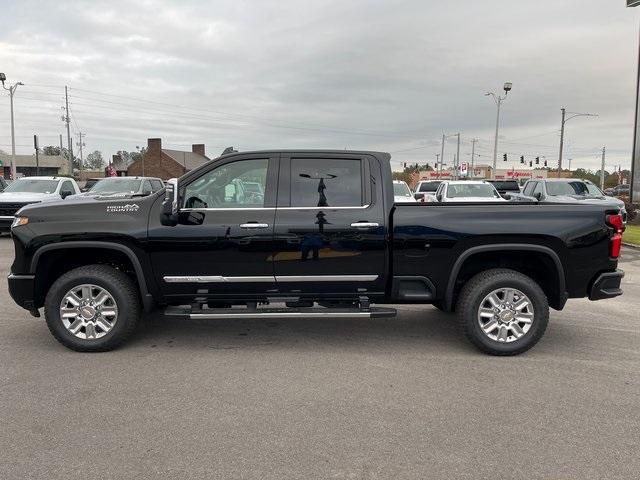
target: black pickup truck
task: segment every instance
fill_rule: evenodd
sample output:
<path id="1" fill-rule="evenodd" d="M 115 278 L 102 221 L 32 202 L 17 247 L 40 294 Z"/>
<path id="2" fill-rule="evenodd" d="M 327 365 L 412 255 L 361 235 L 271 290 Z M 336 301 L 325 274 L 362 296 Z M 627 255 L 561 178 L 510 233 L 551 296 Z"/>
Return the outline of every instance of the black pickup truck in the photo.
<path id="1" fill-rule="evenodd" d="M 499 355 L 519 354 L 532 347 L 544 334 L 550 308 L 562 310 L 568 298 L 604 299 L 620 295 L 621 270 L 616 270 L 624 225 L 618 209 L 599 205 L 515 203 L 395 203 L 388 153 L 344 151 L 262 151 L 224 155 L 170 183 L 164 190 L 143 198 L 71 200 L 25 207 L 17 213 L 11 230 L 16 252 L 8 282 L 12 298 L 36 317 L 43 306 L 49 330 L 63 345 L 78 351 L 104 351 L 117 347 L 130 335 L 143 311 L 161 307 L 166 314 L 205 319 L 228 318 L 394 316 L 395 310 L 384 304 L 432 304 L 443 311 L 456 312 L 463 333 L 484 352 Z"/>

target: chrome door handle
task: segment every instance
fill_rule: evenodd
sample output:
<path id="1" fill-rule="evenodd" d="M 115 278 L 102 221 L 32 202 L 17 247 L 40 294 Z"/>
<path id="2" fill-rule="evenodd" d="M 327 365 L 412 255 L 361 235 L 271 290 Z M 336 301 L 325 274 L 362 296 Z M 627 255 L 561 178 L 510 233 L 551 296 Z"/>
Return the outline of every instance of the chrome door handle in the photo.
<path id="1" fill-rule="evenodd" d="M 365 222 L 355 222 L 350 224 L 350 226 L 354 228 L 364 229 L 371 228 L 379 227 L 379 223 Z"/>
<path id="2" fill-rule="evenodd" d="M 255 223 L 246 223 L 240 224 L 240 228 L 247 229 L 261 229 L 268 228 L 270 224 L 262 223 L 257 223 L 253 222 Z"/>

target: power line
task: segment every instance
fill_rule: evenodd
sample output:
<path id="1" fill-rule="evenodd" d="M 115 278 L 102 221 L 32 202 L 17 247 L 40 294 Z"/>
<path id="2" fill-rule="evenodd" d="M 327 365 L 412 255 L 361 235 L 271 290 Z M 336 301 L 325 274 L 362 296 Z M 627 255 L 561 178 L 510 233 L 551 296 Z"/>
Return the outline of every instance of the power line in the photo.
<path id="1" fill-rule="evenodd" d="M 111 97 L 148 103 L 174 108 L 210 113 L 243 119 L 251 119 L 276 128 L 289 128 L 299 130 L 310 130 L 325 131 L 333 133 L 346 133 L 369 136 L 415 138 L 415 135 L 410 135 L 388 132 L 377 132 L 345 129 L 323 125 L 313 124 L 302 124 L 292 125 L 284 123 L 272 123 L 268 122 L 262 117 L 251 115 L 227 112 L 184 105 L 173 104 L 148 100 L 134 97 L 102 93 L 84 89 L 74 88 L 70 90 L 82 91 Z M 129 107 L 133 106 L 129 103 L 116 102 L 79 95 L 74 95 L 74 97 L 91 101 L 99 102 Z M 168 110 L 154 110 L 160 113 L 164 113 Z M 195 115 L 181 112 L 178 113 L 182 115 Z M 83 104 L 85 105 L 98 107 L 98 105 Z M 216 118 L 209 115 L 205 115 L 209 118 Z M 144 110 L 150 110 L 148 107 Z"/>

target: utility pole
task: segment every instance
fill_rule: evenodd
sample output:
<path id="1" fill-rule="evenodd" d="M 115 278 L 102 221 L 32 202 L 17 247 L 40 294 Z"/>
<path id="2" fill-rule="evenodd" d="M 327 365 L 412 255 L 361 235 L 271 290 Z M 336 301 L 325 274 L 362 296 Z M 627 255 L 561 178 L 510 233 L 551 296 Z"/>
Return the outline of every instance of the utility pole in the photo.
<path id="1" fill-rule="evenodd" d="M 561 176 L 562 164 L 563 151 L 564 137 L 564 133 L 566 113 L 566 109 L 562 106 L 561 111 L 562 115 L 561 126 L 560 145 L 559 150 L 558 173 L 558 178 L 562 177 Z"/>
<path id="2" fill-rule="evenodd" d="M 442 170 L 442 164 L 444 161 L 444 152 L 446 136 L 443 132 L 442 140 L 441 153 L 440 160 L 441 158 L 440 169 L 440 173 L 437 178 L 441 178 Z"/>
<path id="3" fill-rule="evenodd" d="M 460 133 L 457 133 L 457 151 L 456 158 L 455 173 L 455 177 L 457 181 L 459 174 L 460 152 Z"/>
<path id="4" fill-rule="evenodd" d="M 36 176 L 39 176 L 39 146 L 38 139 L 37 135 L 34 135 L 34 145 L 36 160 Z"/>
<path id="5" fill-rule="evenodd" d="M 60 155 L 64 160 L 63 147 L 63 139 L 62 134 L 59 134 L 59 146 L 60 150 L 59 151 Z M 68 173 L 72 175 L 72 165 L 68 165 L 70 169 Z"/>
<path id="6" fill-rule="evenodd" d="M 87 135 L 86 134 L 81 132 L 78 132 L 79 140 L 80 141 L 76 143 L 79 148 L 80 158 L 80 167 L 81 171 L 84 167 L 83 156 L 83 146 L 85 146 L 84 142 L 83 141 L 83 137 Z"/>
<path id="7" fill-rule="evenodd" d="M 603 147 L 602 152 L 601 170 L 600 173 L 600 189 L 604 191 L 604 187 L 605 175 L 604 173 L 605 169 L 605 159 L 606 147 Z"/>
<path id="8" fill-rule="evenodd" d="M 472 179 L 475 177 L 474 162 L 475 149 L 475 145 L 478 140 L 474 138 L 472 140 L 471 165 L 471 177 Z"/>
<path id="9" fill-rule="evenodd" d="M 558 166 L 558 178 L 562 177 L 561 176 L 563 153 L 564 140 L 565 126 L 566 122 L 574 118 L 582 116 L 587 116 L 591 117 L 598 116 L 597 114 L 583 113 L 570 113 L 571 116 L 567 118 L 566 115 L 566 110 L 564 107 L 560 109 L 562 114 L 561 121 L 561 127 L 560 144 Z"/>
<path id="10" fill-rule="evenodd" d="M 16 167 L 17 168 L 15 156 L 15 138 L 14 115 L 14 96 L 18 86 L 25 85 L 21 82 L 18 82 L 13 85 L 11 85 L 7 88 L 5 84 L 6 77 L 4 73 L 0 73 L 0 80 L 4 89 L 9 91 L 10 99 L 10 118 L 11 132 L 12 152 L 10 166 L 11 178 L 15 180 L 17 175 Z"/>
<path id="11" fill-rule="evenodd" d="M 70 131 L 70 118 L 69 114 L 68 93 L 68 88 L 69 87 L 65 86 L 65 107 L 63 107 L 65 114 L 62 118 L 66 125 L 67 134 L 68 152 L 71 169 L 70 173 L 73 175 L 73 153 L 71 136 Z"/>
<path id="12" fill-rule="evenodd" d="M 512 82 L 506 82 L 503 87 L 505 93 L 504 97 L 501 96 L 492 92 L 485 94 L 485 96 L 492 96 L 497 106 L 497 110 L 496 123 L 494 145 L 493 160 L 493 164 L 491 178 L 495 180 L 495 171 L 497 167 L 498 136 L 499 132 L 500 112 L 501 104 L 506 98 L 509 92 L 512 88 Z"/>
<path id="13" fill-rule="evenodd" d="M 435 156 L 436 154 L 436 164 L 435 166 L 436 174 L 439 166 L 439 164 L 440 154 L 436 153 Z"/>

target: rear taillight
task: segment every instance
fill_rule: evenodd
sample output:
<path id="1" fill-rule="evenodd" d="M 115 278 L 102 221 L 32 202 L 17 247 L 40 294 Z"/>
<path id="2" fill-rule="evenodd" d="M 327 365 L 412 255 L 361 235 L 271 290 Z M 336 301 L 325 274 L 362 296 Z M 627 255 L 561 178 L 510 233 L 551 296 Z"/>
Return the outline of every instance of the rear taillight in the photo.
<path id="1" fill-rule="evenodd" d="M 614 233 L 610 241 L 610 258 L 618 258 L 620 254 L 622 243 L 622 235 L 624 228 L 623 218 L 621 214 L 606 215 L 606 223 L 614 229 Z"/>

